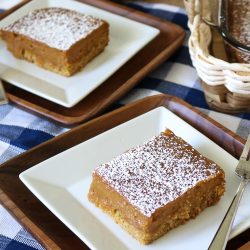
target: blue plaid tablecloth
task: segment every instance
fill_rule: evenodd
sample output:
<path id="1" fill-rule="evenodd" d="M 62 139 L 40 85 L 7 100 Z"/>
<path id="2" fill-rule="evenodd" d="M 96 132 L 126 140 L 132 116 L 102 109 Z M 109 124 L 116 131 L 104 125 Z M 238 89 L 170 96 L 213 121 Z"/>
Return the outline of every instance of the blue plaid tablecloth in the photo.
<path id="1" fill-rule="evenodd" d="M 240 136 L 246 138 L 250 131 L 250 114 L 243 114 L 233 116 L 211 111 L 206 103 L 195 69 L 192 66 L 188 51 L 187 42 L 187 38 L 180 49 L 170 59 L 166 61 L 152 73 L 143 80 L 121 100 L 116 104 L 123 105 L 144 97 L 160 93 L 166 93 L 177 96 L 199 109 Z M 37 116 L 24 111 L 15 106 L 9 104 L 0 106 L 0 164 L 15 156 L 27 150 L 68 130 L 64 128 Z M 12 217 L 0 204 L 0 249 L 43 249 L 41 245 L 17 222 Z M 173 22 L 183 27 L 186 31 L 188 39 L 189 32 L 187 26 L 187 17 L 184 10 L 178 7 L 167 5 L 166 4 L 148 3 L 136 1 L 127 4 L 132 7 Z M 5 10 L 21 0 L 0 0 L 0 9 Z"/>

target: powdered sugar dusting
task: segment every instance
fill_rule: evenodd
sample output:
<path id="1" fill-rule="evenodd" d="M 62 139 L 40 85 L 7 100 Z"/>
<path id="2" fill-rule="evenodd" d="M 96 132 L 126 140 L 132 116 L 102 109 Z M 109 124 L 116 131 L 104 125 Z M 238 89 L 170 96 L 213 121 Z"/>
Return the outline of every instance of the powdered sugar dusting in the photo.
<path id="1" fill-rule="evenodd" d="M 103 24 L 102 20 L 97 18 L 70 10 L 61 8 L 46 8 L 42 9 L 38 9 L 30 12 L 26 15 L 12 24 L 2 29 L 11 31 L 19 34 L 24 35 L 30 38 L 43 43 L 53 48 L 61 50 L 65 50 L 69 49 L 72 45 L 81 39 L 85 38 L 89 34 Z"/>
<path id="2" fill-rule="evenodd" d="M 142 145 L 131 149 L 115 158 L 109 162 L 103 164 L 96 168 L 95 173 L 103 178 L 113 188 L 122 195 L 145 216 L 149 217 L 159 208 L 172 201 L 194 186 L 200 181 L 205 180 L 218 172 L 220 168 L 214 163 L 202 156 L 189 145 L 180 138 L 172 134 L 167 136 L 163 133 L 154 137 Z"/>

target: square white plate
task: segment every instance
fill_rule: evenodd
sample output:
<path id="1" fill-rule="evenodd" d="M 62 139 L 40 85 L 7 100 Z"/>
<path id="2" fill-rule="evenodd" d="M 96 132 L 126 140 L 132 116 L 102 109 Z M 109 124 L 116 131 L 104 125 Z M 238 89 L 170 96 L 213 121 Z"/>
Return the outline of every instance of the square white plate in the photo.
<path id="1" fill-rule="evenodd" d="M 1 40 L 0 45 L 0 74 L 1 78 L 13 84 L 30 92 L 45 98 L 51 101 L 66 107 L 71 107 L 85 97 L 102 83 L 142 48 L 160 33 L 158 29 L 152 27 L 97 8 L 92 6 L 71 0 L 33 0 L 1 21 L 0 28 L 9 24 L 15 21 L 32 10 L 47 7 L 60 7 L 74 10 L 95 16 L 106 20 L 110 25 L 110 40 L 109 44 L 103 52 L 89 63 L 83 70 L 70 77 L 64 77 L 52 72 L 43 69 L 31 63 L 17 59 L 6 49 L 6 46 Z"/>
<path id="2" fill-rule="evenodd" d="M 234 169 L 237 164 L 237 160 L 209 139 L 171 112 L 165 108 L 161 107 L 153 110 L 80 144 L 57 155 L 21 173 L 20 178 L 29 189 L 67 226 L 82 240 L 92 249 L 100 249 L 115 250 L 119 249 L 156 250 L 161 250 L 165 249 L 178 250 L 183 249 L 202 250 L 207 249 L 223 218 L 231 202 L 239 184 L 239 179 L 234 173 Z M 174 229 L 158 240 L 147 246 L 141 245 L 135 240 L 108 216 L 88 201 L 87 196 L 91 181 L 91 174 L 94 168 L 99 165 L 122 153 L 131 147 L 141 144 L 153 136 L 158 134 L 167 128 L 169 128 L 188 142 L 202 154 L 213 160 L 225 170 L 226 176 L 226 193 L 217 205 L 208 208 L 195 219 L 188 222 L 184 225 Z M 231 236 L 235 236 L 250 225 L 250 216 L 249 212 L 250 204 L 250 200 L 245 199 L 250 196 L 250 189 L 248 188 L 242 201 L 234 226 Z"/>

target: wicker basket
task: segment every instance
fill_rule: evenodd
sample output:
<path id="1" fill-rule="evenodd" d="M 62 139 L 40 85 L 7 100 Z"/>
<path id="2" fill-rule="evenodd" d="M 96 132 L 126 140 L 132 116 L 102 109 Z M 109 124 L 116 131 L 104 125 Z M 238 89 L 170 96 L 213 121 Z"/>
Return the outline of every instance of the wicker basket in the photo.
<path id="1" fill-rule="evenodd" d="M 189 50 L 193 64 L 201 80 L 206 99 L 209 106 L 214 109 L 227 113 L 250 112 L 250 64 L 236 63 L 228 63 L 224 56 L 222 61 L 220 53 L 224 50 L 223 39 L 217 34 L 215 30 L 203 22 L 200 13 L 200 0 L 184 0 L 185 7 L 187 11 L 189 20 L 189 27 L 191 31 L 191 35 L 189 41 Z"/>

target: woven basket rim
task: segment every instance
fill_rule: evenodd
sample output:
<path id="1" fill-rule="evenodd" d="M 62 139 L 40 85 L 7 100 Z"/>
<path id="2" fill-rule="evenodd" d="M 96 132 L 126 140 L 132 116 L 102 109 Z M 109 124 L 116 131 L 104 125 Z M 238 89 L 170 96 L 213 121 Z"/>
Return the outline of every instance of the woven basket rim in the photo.
<path id="1" fill-rule="evenodd" d="M 243 112 L 250 112 L 250 63 L 234 63 L 218 58 L 210 53 L 210 47 L 213 34 L 210 26 L 203 21 L 200 14 L 200 0 L 184 0 L 184 4 L 189 18 L 188 25 L 191 32 L 188 43 L 189 51 L 193 65 L 196 69 L 198 75 L 201 80 L 206 99 L 209 106 L 214 109 L 228 113 Z"/>
<path id="2" fill-rule="evenodd" d="M 223 85 L 231 92 L 234 92 L 242 94 L 250 93 L 250 63 L 234 63 L 226 61 L 222 59 L 218 58 L 210 53 L 209 47 L 212 40 L 212 36 L 211 27 L 202 20 L 199 9 L 199 0 L 183 0 L 188 13 L 189 19 L 188 26 L 191 32 L 191 34 L 188 43 L 191 58 L 194 66 L 197 70 L 198 75 L 203 81 L 212 86 Z"/>

